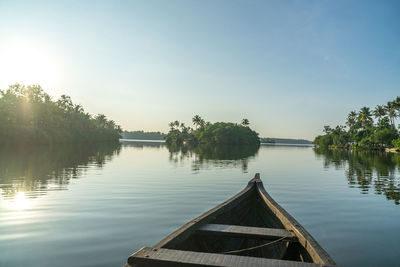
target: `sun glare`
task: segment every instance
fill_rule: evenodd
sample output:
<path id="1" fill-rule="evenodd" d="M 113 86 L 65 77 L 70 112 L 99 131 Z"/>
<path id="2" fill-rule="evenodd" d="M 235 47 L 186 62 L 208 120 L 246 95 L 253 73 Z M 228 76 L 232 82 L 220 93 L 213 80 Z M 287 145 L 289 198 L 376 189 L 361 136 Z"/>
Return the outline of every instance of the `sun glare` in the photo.
<path id="1" fill-rule="evenodd" d="M 4 45 L 0 45 L 0 85 L 5 86 L 18 82 L 26 85 L 33 84 L 47 85 L 55 79 L 57 73 L 56 63 L 49 51 L 47 51 L 45 47 L 31 44 L 10 44 Z"/>
<path id="2" fill-rule="evenodd" d="M 8 202 L 8 208 L 12 210 L 16 210 L 18 211 L 25 210 L 29 208 L 31 203 L 30 202 L 28 198 L 27 199 L 24 192 L 18 192 L 14 199 Z"/>

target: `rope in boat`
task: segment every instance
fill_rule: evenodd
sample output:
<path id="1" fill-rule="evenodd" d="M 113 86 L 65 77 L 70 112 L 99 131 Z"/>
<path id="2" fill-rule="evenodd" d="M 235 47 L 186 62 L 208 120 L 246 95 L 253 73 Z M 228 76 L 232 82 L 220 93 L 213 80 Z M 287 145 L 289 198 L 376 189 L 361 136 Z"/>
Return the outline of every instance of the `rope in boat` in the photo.
<path id="1" fill-rule="evenodd" d="M 238 253 L 240 252 L 247 251 L 263 247 L 279 242 L 285 239 L 287 237 L 284 237 L 280 238 L 276 240 L 266 243 L 252 247 L 242 249 L 238 250 L 234 250 L 225 252 L 222 253 L 227 254 Z"/>

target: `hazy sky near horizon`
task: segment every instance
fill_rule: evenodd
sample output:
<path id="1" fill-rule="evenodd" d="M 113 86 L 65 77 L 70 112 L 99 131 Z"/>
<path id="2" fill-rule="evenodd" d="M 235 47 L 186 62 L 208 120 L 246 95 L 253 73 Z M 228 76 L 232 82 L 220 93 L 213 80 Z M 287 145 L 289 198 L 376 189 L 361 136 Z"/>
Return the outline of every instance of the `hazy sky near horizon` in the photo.
<path id="1" fill-rule="evenodd" d="M 348 112 L 364 106 L 374 107 L 393 99 L 400 94 L 400 1 L 305 0 L 301 1 L 69 1 L 14 1 L 0 0 L 0 90 L 16 82 L 27 84 L 39 83 L 54 99 L 63 94 L 70 95 L 75 103 L 81 104 L 92 114 L 103 113 L 127 130 L 167 131 L 169 121 L 179 120 L 190 124 L 193 115 L 198 114 L 208 121 L 229 121 L 238 122 L 243 118 L 248 118 L 253 128 L 265 137 L 312 138 L 322 132 L 323 125 L 344 124 Z"/>

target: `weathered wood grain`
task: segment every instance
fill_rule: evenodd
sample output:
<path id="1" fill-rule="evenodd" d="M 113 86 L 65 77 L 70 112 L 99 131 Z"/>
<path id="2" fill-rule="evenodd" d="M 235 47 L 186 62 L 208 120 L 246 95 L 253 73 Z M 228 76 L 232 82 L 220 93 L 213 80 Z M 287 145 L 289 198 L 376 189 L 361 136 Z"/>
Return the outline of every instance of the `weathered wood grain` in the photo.
<path id="1" fill-rule="evenodd" d="M 197 231 L 209 232 L 215 234 L 220 234 L 224 235 L 245 237 L 256 238 L 274 239 L 279 238 L 285 237 L 289 239 L 293 238 L 295 236 L 291 232 L 285 229 L 268 228 L 254 227 L 233 225 L 215 224 L 207 224 L 200 227 Z"/>
<path id="2" fill-rule="evenodd" d="M 218 266 L 241 267 L 255 267 L 259 266 L 268 267 L 314 267 L 329 266 L 311 263 L 260 258 L 242 256 L 219 254 L 195 252 L 189 251 L 165 249 L 158 249 L 147 247 L 143 248 L 133 255 L 129 257 L 128 262 L 131 266 L 178 266 L 184 267 L 189 266 Z"/>

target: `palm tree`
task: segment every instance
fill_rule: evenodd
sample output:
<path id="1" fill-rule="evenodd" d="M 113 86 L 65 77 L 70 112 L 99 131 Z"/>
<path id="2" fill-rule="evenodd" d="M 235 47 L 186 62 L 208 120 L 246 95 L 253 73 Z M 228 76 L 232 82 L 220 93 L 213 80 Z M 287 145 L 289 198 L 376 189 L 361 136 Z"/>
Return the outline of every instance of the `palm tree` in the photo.
<path id="1" fill-rule="evenodd" d="M 381 119 L 381 118 L 385 116 L 386 114 L 385 108 L 381 105 L 377 105 L 373 113 L 374 113 L 375 118 L 378 118 L 378 122 L 380 125 Z"/>
<path id="2" fill-rule="evenodd" d="M 100 127 L 104 127 L 107 121 L 106 116 L 103 114 L 98 114 L 95 118 L 96 121 Z"/>
<path id="3" fill-rule="evenodd" d="M 84 111 L 83 107 L 80 105 L 75 105 L 74 107 L 74 111 L 77 113 L 83 113 Z"/>
<path id="4" fill-rule="evenodd" d="M 397 114 L 396 113 L 396 102 L 394 101 L 389 101 L 385 107 L 386 112 L 389 117 L 391 124 L 394 125 L 394 119 L 395 119 Z"/>
<path id="5" fill-rule="evenodd" d="M 170 130 L 174 130 L 175 126 L 175 123 L 174 122 L 170 122 L 169 124 Z"/>
<path id="6" fill-rule="evenodd" d="M 190 130 L 190 127 L 186 127 L 184 123 L 181 123 L 180 125 L 181 131 L 184 136 L 184 138 L 187 138 L 187 136 Z"/>
<path id="7" fill-rule="evenodd" d="M 196 130 L 198 126 L 201 128 L 205 126 L 206 122 L 205 124 L 204 118 L 203 120 L 199 115 L 195 115 L 192 119 L 193 124 L 196 126 Z"/>
<path id="8" fill-rule="evenodd" d="M 202 128 L 206 125 L 206 123 L 204 119 L 201 119 L 199 123 L 201 129 Z"/>
<path id="9" fill-rule="evenodd" d="M 106 122 L 107 128 L 112 129 L 114 129 L 116 126 L 115 122 L 112 120 L 110 120 Z"/>
<path id="10" fill-rule="evenodd" d="M 355 124 L 356 126 L 357 120 L 357 113 L 355 111 L 351 111 L 348 116 L 347 118 L 347 122 L 346 123 L 349 127 L 350 129 L 354 128 Z"/>
<path id="11" fill-rule="evenodd" d="M 241 124 L 244 126 L 248 126 L 250 123 L 248 119 L 244 118 L 243 120 L 242 118 Z"/>
<path id="12" fill-rule="evenodd" d="M 192 119 L 193 124 L 196 126 L 196 130 L 198 126 L 200 126 L 202 120 L 203 120 L 199 115 L 195 115 Z"/>
<path id="13" fill-rule="evenodd" d="M 364 129 L 365 128 L 370 125 L 371 125 L 373 120 L 372 120 L 370 108 L 368 107 L 363 107 L 360 110 L 359 114 L 358 112 L 358 119 L 361 123 Z"/>
<path id="14" fill-rule="evenodd" d="M 394 101 L 396 105 L 396 106 L 400 106 L 400 96 L 397 96 L 395 100 Z"/>
<path id="15" fill-rule="evenodd" d="M 323 130 L 326 134 L 330 134 L 332 132 L 332 128 L 328 125 L 326 125 L 325 127 L 324 125 L 324 130 Z"/>
<path id="16" fill-rule="evenodd" d="M 395 100 L 394 99 L 395 104 L 395 108 L 397 111 L 397 117 L 400 118 L 400 96 L 397 96 Z"/>

